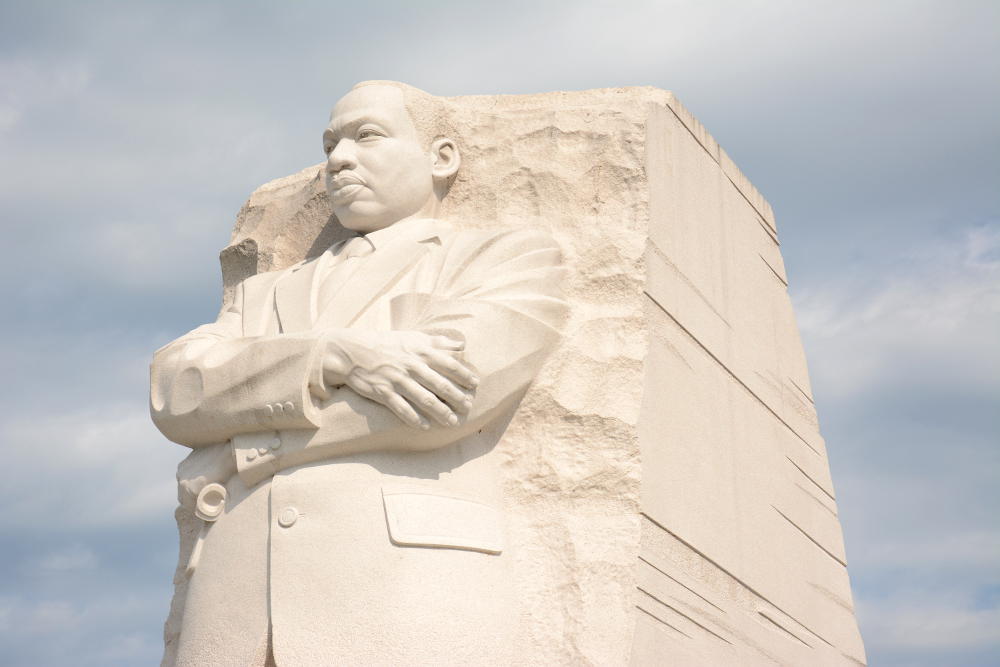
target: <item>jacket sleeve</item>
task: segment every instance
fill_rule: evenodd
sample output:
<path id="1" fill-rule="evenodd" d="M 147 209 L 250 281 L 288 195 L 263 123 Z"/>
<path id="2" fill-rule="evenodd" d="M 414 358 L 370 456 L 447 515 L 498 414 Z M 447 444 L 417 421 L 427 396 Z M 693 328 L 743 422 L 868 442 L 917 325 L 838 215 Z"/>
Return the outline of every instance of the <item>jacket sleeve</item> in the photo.
<path id="1" fill-rule="evenodd" d="M 272 429 L 315 429 L 319 423 L 319 411 L 309 398 L 307 371 L 314 366 L 320 343 L 315 335 L 284 335 L 260 337 L 243 337 L 242 313 L 245 283 L 241 283 L 236 290 L 232 304 L 223 311 L 216 322 L 199 327 L 157 351 L 151 365 L 150 411 L 155 425 L 170 440 L 194 448 L 225 442 L 240 434 Z"/>
<path id="2" fill-rule="evenodd" d="M 445 334 L 465 341 L 464 360 L 481 378 L 470 411 L 455 428 L 433 425 L 426 431 L 409 427 L 382 405 L 359 396 L 347 388 L 341 388 L 320 405 L 319 429 L 283 430 L 234 437 L 238 471 L 243 481 L 251 485 L 287 467 L 365 451 L 380 450 L 422 451 L 446 446 L 476 431 L 514 404 L 536 375 L 545 358 L 557 344 L 568 307 L 561 294 L 562 267 L 560 247 L 549 236 L 535 232 L 516 231 L 486 234 L 462 233 L 447 251 L 436 287 L 431 293 L 409 293 L 396 296 L 391 303 L 393 329 Z"/>

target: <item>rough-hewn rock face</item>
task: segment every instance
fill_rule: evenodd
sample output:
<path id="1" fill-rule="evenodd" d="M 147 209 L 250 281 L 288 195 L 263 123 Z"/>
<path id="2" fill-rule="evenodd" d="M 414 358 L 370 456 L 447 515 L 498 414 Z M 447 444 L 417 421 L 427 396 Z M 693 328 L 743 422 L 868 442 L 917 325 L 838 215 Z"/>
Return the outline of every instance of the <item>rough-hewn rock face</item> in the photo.
<path id="1" fill-rule="evenodd" d="M 865 660 L 853 612 L 836 506 L 770 209 L 705 130 L 669 93 L 647 87 L 521 96 L 453 97 L 457 140 L 463 152 L 463 167 L 445 203 L 444 218 L 468 227 L 523 226 L 548 230 L 561 244 L 572 272 L 565 289 L 573 308 L 565 339 L 528 392 L 498 447 L 504 461 L 507 534 L 515 558 L 524 634 L 519 651 L 525 664 L 857 664 Z M 240 212 L 230 245 L 221 255 L 226 296 L 245 276 L 289 265 L 321 251 L 346 233 L 330 215 L 318 165 L 260 187 Z M 171 664 L 184 593 L 182 567 L 166 631 L 166 664 Z M 191 545 L 196 520 L 179 510 L 182 564 Z"/>

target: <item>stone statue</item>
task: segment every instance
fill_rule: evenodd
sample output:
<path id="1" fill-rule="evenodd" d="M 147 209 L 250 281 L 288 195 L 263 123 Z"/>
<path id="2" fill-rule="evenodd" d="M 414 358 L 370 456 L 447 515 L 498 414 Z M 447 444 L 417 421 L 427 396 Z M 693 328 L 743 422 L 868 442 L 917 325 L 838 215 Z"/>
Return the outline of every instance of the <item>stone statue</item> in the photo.
<path id="1" fill-rule="evenodd" d="M 239 213 L 230 244 L 221 254 L 224 295 L 219 321 L 195 330 L 155 353 L 151 391 L 153 419 L 167 437 L 193 449 L 178 469 L 180 554 L 162 665 L 669 665 L 864 665 L 865 654 L 854 611 L 836 499 L 770 205 L 694 116 L 668 91 L 646 88 L 440 98 L 398 83 L 368 82 L 339 101 L 323 138 L 328 160 L 258 187 Z"/>
<path id="2" fill-rule="evenodd" d="M 337 220 L 356 235 L 291 268 L 258 274 L 242 282 L 217 321 L 194 330 L 156 352 L 150 373 L 153 421 L 169 439 L 194 448 L 178 472 L 183 501 L 207 521 L 187 567 L 190 578 L 176 665 L 235 665 L 438 664 L 442 658 L 470 665 L 500 659 L 510 649 L 511 593 L 504 555 L 503 521 L 494 468 L 486 458 L 496 441 L 496 424 L 507 418 L 557 339 L 567 306 L 560 296 L 561 250 L 544 232 L 520 230 L 460 231 L 435 216 L 462 159 L 456 141 L 414 124 L 413 105 L 434 105 L 434 98 L 401 84 L 359 84 L 336 104 L 323 137 L 326 188 Z"/>

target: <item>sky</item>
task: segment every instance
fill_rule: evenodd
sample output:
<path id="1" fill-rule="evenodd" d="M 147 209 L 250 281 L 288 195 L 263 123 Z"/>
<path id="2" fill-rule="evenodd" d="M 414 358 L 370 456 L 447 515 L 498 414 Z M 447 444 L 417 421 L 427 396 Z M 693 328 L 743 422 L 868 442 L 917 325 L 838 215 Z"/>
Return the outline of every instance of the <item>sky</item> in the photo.
<path id="1" fill-rule="evenodd" d="M 440 95 L 520 93 L 641 85 L 670 89 L 698 117 L 773 206 L 838 498 L 861 629 L 871 665 L 1000 665 L 1000 2 L 819 0 L 491 2 L 57 2 L 0 0 L 0 221 L 9 251 L 0 267 L 11 301 L 0 337 L 0 456 L 9 461 L 0 496 L 0 662 L 13 667 L 146 665 L 159 663 L 176 555 L 174 468 L 185 452 L 159 435 L 148 418 L 148 364 L 154 349 L 216 316 L 220 293 L 218 258 L 241 204 L 259 184 L 321 161 L 320 134 L 332 104 L 357 80 L 395 78 Z"/>

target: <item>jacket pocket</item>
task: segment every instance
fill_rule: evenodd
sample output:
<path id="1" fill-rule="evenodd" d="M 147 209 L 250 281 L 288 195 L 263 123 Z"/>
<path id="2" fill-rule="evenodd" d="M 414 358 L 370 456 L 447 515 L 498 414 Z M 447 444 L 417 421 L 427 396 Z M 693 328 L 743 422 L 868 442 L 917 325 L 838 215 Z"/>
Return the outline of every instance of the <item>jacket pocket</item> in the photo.
<path id="1" fill-rule="evenodd" d="M 383 487 L 382 492 L 388 531 L 391 541 L 398 546 L 451 548 L 476 551 L 491 554 L 500 554 L 503 548 L 502 523 L 500 513 L 493 507 L 473 500 L 446 493 L 417 490 L 397 490 Z"/>

